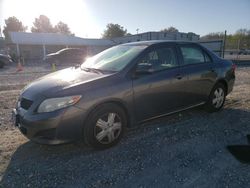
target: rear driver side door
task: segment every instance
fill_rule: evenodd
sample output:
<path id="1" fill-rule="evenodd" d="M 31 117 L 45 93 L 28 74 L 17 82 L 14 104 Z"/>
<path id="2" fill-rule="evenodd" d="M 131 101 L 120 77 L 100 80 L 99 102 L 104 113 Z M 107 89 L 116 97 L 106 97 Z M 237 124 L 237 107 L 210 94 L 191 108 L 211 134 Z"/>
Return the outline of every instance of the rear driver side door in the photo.
<path id="1" fill-rule="evenodd" d="M 206 51 L 198 45 L 194 44 L 179 44 L 179 51 L 181 59 L 180 69 L 180 73 L 182 76 L 184 84 L 183 85 L 183 93 L 185 93 L 183 100 L 183 104 L 186 106 L 190 106 L 200 104 L 206 102 L 211 91 L 217 78 L 217 74 L 214 67 L 214 63 L 212 59 Z"/>

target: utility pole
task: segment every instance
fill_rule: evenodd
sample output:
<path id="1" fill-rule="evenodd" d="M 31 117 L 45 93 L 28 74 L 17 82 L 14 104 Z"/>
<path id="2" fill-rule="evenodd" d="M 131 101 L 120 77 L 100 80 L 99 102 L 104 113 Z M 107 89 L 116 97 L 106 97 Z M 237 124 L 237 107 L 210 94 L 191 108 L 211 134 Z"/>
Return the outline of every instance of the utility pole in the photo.
<path id="1" fill-rule="evenodd" d="M 225 49 L 226 41 L 227 31 L 225 29 L 223 40 L 223 48 L 222 57 L 224 58 L 225 53 Z"/>
<path id="2" fill-rule="evenodd" d="M 238 46 L 237 49 L 238 47 L 237 59 L 239 59 L 240 51 L 240 44 L 241 40 L 239 38 L 238 42 Z"/>
<path id="3" fill-rule="evenodd" d="M 139 28 L 136 29 L 138 35 Z"/>
<path id="4" fill-rule="evenodd" d="M 241 40 L 239 38 L 238 42 L 238 46 L 237 44 L 238 48 L 237 46 L 238 52 L 239 54 L 240 48 L 240 44 Z"/>

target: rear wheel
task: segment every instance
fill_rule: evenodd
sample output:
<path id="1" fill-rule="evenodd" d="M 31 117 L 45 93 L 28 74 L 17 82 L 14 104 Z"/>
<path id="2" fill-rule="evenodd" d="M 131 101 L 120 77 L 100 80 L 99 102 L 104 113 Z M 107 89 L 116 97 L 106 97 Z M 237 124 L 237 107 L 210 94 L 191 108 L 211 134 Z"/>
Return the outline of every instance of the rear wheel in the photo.
<path id="1" fill-rule="evenodd" d="M 225 84 L 219 83 L 218 84 L 217 83 L 210 94 L 209 98 L 207 102 L 206 107 L 207 111 L 211 112 L 215 112 L 220 110 L 223 106 L 225 101 L 226 95 L 226 89 L 224 85 Z"/>
<path id="2" fill-rule="evenodd" d="M 84 128 L 84 136 L 85 142 L 95 148 L 102 149 L 104 149 L 112 146 L 118 143 L 122 136 L 125 128 L 127 124 L 127 121 L 126 116 L 122 108 L 121 109 L 118 105 L 112 104 L 104 104 L 100 106 L 99 106 L 96 111 L 92 112 L 88 119 Z"/>

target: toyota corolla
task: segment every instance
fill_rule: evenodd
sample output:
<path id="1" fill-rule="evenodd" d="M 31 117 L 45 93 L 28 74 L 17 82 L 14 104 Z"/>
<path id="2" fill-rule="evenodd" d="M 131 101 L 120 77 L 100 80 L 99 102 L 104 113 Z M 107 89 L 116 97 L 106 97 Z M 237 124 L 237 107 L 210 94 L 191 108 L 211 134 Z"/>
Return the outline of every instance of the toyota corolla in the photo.
<path id="1" fill-rule="evenodd" d="M 223 106 L 226 96 L 232 91 L 235 79 L 235 65 L 231 62 L 220 58 L 210 51 L 196 43 L 169 41 L 146 41 L 119 45 L 108 49 L 86 60 L 81 66 L 69 68 L 52 73 L 32 82 L 23 90 L 13 111 L 15 118 L 15 124 L 26 137 L 38 143 L 53 144 L 81 140 L 95 148 L 106 148 L 115 145 L 121 138 L 125 130 L 140 123 L 166 115 L 202 105 L 210 112 L 219 111 Z"/>

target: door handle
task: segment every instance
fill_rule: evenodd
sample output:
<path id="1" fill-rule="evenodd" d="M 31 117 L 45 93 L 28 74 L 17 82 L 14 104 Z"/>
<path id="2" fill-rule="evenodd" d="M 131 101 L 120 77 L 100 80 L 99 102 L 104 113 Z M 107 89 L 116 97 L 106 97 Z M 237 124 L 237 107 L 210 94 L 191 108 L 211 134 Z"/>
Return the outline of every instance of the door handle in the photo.
<path id="1" fill-rule="evenodd" d="M 176 80 L 177 78 L 178 80 L 182 79 L 182 78 L 181 74 L 177 74 L 176 76 Z"/>

